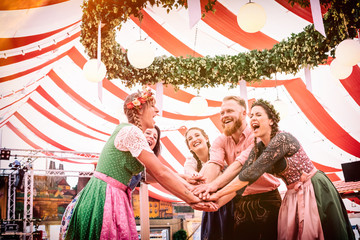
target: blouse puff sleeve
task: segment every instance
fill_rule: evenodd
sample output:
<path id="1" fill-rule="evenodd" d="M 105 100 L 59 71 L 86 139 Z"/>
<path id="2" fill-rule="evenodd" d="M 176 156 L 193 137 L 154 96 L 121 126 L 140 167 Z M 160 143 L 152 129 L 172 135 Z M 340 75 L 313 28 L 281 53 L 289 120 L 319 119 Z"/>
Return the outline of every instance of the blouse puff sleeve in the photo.
<path id="1" fill-rule="evenodd" d="M 129 126 L 126 126 L 121 129 L 118 133 L 114 141 L 114 145 L 118 150 L 123 151 L 129 151 L 132 155 L 132 156 L 137 158 L 143 150 L 153 153 L 142 131 L 137 127 L 133 125 Z"/>
<path id="2" fill-rule="evenodd" d="M 297 152 L 300 148 L 300 144 L 294 136 L 289 133 L 282 132 L 277 134 L 273 137 L 268 145 L 254 163 L 255 156 L 254 149 L 252 149 L 248 159 L 245 163 L 242 169 L 239 174 L 239 179 L 242 181 L 248 181 L 250 184 L 256 181 L 262 174 L 266 172 L 279 160 L 285 157 L 291 156 Z"/>
<path id="3" fill-rule="evenodd" d="M 184 164 L 184 173 L 187 174 L 193 174 L 194 170 L 196 173 L 197 166 L 197 162 L 195 158 L 191 156 L 187 156 L 189 157 L 186 157 L 186 160 Z"/>

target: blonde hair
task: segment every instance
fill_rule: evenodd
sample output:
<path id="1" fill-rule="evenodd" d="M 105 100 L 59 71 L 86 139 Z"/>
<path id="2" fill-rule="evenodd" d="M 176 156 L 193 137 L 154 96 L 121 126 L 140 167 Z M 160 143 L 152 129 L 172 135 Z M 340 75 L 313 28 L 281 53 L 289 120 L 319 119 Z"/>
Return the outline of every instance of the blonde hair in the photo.
<path id="1" fill-rule="evenodd" d="M 238 96 L 227 96 L 223 98 L 223 102 L 226 101 L 232 100 L 236 101 L 239 105 L 243 107 L 245 110 L 245 112 L 247 108 L 246 107 L 246 103 L 244 99 Z"/>
<path id="2" fill-rule="evenodd" d="M 127 96 L 127 97 L 124 102 L 123 109 L 124 107 L 124 112 L 127 117 L 128 121 L 136 126 L 142 130 L 142 126 L 139 115 L 139 110 L 136 108 L 129 108 L 128 109 L 127 104 L 131 102 L 135 99 L 141 96 L 141 93 L 137 92 L 139 93 L 133 93 Z M 144 109 L 145 109 L 148 107 L 149 101 L 144 102 L 146 103 L 141 104 Z"/>

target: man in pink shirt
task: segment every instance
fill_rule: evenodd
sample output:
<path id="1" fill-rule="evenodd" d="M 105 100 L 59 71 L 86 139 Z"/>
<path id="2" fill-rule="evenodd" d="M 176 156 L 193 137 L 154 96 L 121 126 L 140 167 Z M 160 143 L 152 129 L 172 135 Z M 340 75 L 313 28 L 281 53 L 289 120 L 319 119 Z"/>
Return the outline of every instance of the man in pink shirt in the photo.
<path id="1" fill-rule="evenodd" d="M 205 165 L 204 174 L 207 183 L 197 186 L 193 192 L 201 197 L 206 198 L 210 193 L 215 192 L 229 183 L 238 175 L 250 152 L 254 145 L 254 137 L 252 132 L 246 121 L 246 103 L 242 98 L 235 96 L 228 96 L 223 99 L 221 108 L 220 117 L 223 127 L 224 133 L 217 138 L 212 145 L 210 153 L 210 161 Z M 272 175 L 266 173 L 251 185 L 247 187 L 245 191 L 238 194 L 232 201 L 225 205 L 227 209 L 225 214 L 228 215 L 233 212 L 234 216 L 224 216 L 221 218 L 226 220 L 225 226 L 231 225 L 235 228 L 228 229 L 224 232 L 234 231 L 232 233 L 223 237 L 223 239 L 234 239 L 238 237 L 245 239 L 277 239 L 277 221 L 278 213 L 281 203 L 281 198 L 277 188 L 281 183 Z M 218 227 L 220 226 L 209 226 L 212 224 L 208 224 L 207 228 Z M 211 232 L 211 228 L 206 231 Z M 211 239 L 211 235 L 207 239 Z"/>

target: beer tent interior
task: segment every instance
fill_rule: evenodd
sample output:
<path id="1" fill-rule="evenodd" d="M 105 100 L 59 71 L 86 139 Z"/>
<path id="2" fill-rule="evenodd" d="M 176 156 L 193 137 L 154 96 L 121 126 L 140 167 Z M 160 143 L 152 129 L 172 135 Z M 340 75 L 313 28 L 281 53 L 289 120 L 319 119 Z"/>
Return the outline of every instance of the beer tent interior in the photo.
<path id="1" fill-rule="evenodd" d="M 99 84 L 87 81 L 81 69 L 89 58 L 81 41 L 82 0 L 55 0 L 51 1 L 3 1 L 0 5 L 0 147 L 11 149 L 26 149 L 28 153 L 42 156 L 33 162 L 33 168 L 45 168 L 46 156 L 56 156 L 61 151 L 98 154 L 116 125 L 125 120 L 122 108 L 125 96 L 142 88 L 139 84 L 129 87 L 120 79 L 104 79 L 99 93 Z M 219 114 L 222 98 L 227 95 L 240 95 L 251 102 L 255 99 L 263 98 L 272 102 L 276 100 L 282 104 L 280 128 L 293 134 L 297 137 L 317 168 L 325 172 L 332 181 L 344 180 L 341 164 L 358 161 L 360 157 L 360 66 L 355 64 L 351 75 L 345 79 L 338 79 L 331 74 L 329 64 L 323 64 L 310 70 L 310 76 L 306 76 L 304 68 L 294 74 L 277 73 L 255 84 L 239 85 L 232 87 L 228 84 L 205 88 L 190 87 L 166 85 L 151 85 L 156 96 L 162 114 L 154 119 L 162 131 L 161 136 L 162 150 L 160 160 L 176 172 L 182 172 L 185 159 L 191 154 L 185 143 L 183 133 L 190 127 L 204 128 L 212 142 L 222 131 Z M 147 6 L 143 11 L 144 17 L 141 23 L 134 17 L 128 19 L 117 33 L 116 40 L 125 50 L 141 38 L 151 44 L 156 56 L 199 57 L 231 56 L 256 49 L 271 49 L 273 45 L 303 31 L 304 27 L 312 23 L 311 8 L 292 7 L 286 0 L 257 0 L 267 13 L 266 23 L 260 32 L 250 34 L 240 30 L 236 20 L 237 12 L 247 1 L 219 0 L 215 6 L 215 13 L 209 12 L 194 26 L 190 28 L 188 10 L 183 7 L 168 12 L 160 6 Z M 65 170 L 93 170 L 93 160 L 80 160 L 69 157 L 54 161 L 63 163 Z M 149 196 L 166 201 L 178 200 L 158 184 L 153 184 L 149 186 Z M 190 102 L 196 96 L 206 99 L 208 107 L 202 112 L 195 112 Z M 360 212 L 359 199 L 344 200 L 349 211 Z M 9 162 L 2 161 L 1 168 L 6 168 Z M 30 150 L 44 150 L 36 153 Z"/>

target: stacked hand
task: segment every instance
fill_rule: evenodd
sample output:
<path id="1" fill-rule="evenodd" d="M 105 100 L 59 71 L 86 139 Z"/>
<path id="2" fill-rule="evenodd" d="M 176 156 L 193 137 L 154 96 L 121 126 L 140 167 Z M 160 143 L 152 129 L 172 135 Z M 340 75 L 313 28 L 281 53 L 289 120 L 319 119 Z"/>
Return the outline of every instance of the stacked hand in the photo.
<path id="1" fill-rule="evenodd" d="M 219 207 L 218 204 L 217 204 L 213 202 L 209 202 L 203 201 L 198 203 L 192 204 L 190 205 L 193 209 L 202 211 L 211 212 L 217 211 Z"/>
<path id="2" fill-rule="evenodd" d="M 186 180 L 189 183 L 193 185 L 197 185 L 202 184 L 205 182 L 205 177 L 200 174 L 195 173 L 194 175 L 193 173 L 191 177 L 187 177 Z"/>
<path id="3" fill-rule="evenodd" d="M 197 196 L 201 199 L 205 201 L 209 200 L 210 198 L 210 194 L 215 192 L 217 191 L 217 187 L 213 186 L 210 182 L 209 184 L 203 184 L 196 186 L 190 191 L 194 192 L 192 193 Z"/>

